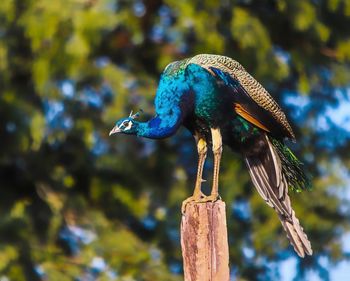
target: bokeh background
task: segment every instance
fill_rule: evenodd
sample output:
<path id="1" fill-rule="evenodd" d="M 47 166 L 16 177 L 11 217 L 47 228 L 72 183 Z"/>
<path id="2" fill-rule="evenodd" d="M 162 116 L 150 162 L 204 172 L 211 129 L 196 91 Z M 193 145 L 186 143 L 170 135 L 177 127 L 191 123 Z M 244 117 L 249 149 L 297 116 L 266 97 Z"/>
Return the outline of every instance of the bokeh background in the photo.
<path id="1" fill-rule="evenodd" d="M 286 112 L 297 135 L 298 142 L 290 145 L 312 176 L 313 190 L 291 194 L 296 212 L 313 245 L 314 255 L 303 259 L 297 257 L 290 246 L 273 210 L 267 207 L 253 187 L 243 163 L 239 156 L 226 149 L 223 157 L 220 192 L 227 205 L 232 280 L 350 280 L 350 191 L 349 187 L 350 147 L 350 0 L 238 0 L 234 1 L 195 0 L 0 0 L 0 280 L 67 280 L 168 281 L 183 280 L 179 238 L 180 208 L 182 200 L 191 194 L 194 184 L 197 157 L 194 142 L 188 132 L 181 130 L 172 139 L 157 141 L 122 135 L 108 137 L 108 133 L 118 118 L 128 115 L 131 110 L 144 109 L 140 120 L 145 120 L 154 114 L 153 101 L 160 73 L 169 62 L 201 53 L 223 54 L 236 59 L 269 90 Z M 210 157 L 205 170 L 206 186 L 210 184 L 212 163 Z"/>

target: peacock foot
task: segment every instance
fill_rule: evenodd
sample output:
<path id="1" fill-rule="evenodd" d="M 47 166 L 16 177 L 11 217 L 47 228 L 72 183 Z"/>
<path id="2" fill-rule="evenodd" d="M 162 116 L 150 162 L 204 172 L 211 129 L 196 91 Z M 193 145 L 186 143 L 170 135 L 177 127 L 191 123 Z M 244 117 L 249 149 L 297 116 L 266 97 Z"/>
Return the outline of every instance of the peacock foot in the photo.
<path id="1" fill-rule="evenodd" d="M 221 200 L 220 194 L 219 196 L 218 194 L 216 195 L 210 194 L 212 195 L 206 196 L 204 197 L 199 200 L 198 203 L 214 202 L 219 201 L 217 200 Z"/>
<path id="2" fill-rule="evenodd" d="M 183 201 L 182 204 L 181 210 L 182 214 L 185 214 L 187 204 L 191 202 L 198 202 L 207 196 L 203 193 L 201 192 L 198 194 L 194 194 Z"/>
<path id="3" fill-rule="evenodd" d="M 221 197 L 218 195 L 213 195 L 206 196 L 205 194 L 201 193 L 200 196 L 196 196 L 194 195 L 188 198 L 183 201 L 181 211 L 183 215 L 184 215 L 186 211 L 186 207 L 188 203 L 194 202 L 195 203 L 199 203 L 214 202 L 218 200 L 221 200 Z"/>

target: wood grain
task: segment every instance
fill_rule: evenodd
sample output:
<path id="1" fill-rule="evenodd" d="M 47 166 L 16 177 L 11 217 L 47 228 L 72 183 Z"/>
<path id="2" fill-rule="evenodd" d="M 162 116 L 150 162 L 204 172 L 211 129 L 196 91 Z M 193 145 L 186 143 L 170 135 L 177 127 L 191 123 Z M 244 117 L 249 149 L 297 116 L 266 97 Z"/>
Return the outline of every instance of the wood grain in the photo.
<path id="1" fill-rule="evenodd" d="M 183 259 L 185 281 L 229 281 L 229 255 L 226 220 L 225 203 L 220 200 L 213 202 L 199 203 L 191 202 L 187 204 L 185 213 L 182 218 L 181 225 L 181 243 Z"/>

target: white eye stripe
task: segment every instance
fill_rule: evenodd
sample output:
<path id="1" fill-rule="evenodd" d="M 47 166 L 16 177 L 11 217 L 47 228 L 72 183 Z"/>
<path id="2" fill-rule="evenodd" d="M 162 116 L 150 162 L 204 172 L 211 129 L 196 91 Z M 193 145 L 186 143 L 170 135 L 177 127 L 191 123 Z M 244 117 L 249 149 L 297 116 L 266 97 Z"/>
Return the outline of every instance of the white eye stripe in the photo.
<path id="1" fill-rule="evenodd" d="M 130 130 L 132 126 L 132 122 L 128 122 L 128 123 L 124 130 L 127 131 L 125 130 Z"/>
<path id="2" fill-rule="evenodd" d="M 127 120 L 123 122 L 119 125 L 119 129 L 126 131 L 124 130 L 130 130 L 132 126 L 132 122 L 128 120 Z"/>

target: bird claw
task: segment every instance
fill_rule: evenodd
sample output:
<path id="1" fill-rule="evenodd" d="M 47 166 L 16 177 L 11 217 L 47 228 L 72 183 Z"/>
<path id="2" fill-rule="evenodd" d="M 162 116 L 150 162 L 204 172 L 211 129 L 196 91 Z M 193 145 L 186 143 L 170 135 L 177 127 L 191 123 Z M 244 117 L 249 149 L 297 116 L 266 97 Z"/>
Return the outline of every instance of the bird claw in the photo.
<path id="1" fill-rule="evenodd" d="M 206 196 L 205 194 L 201 193 L 199 197 L 197 196 L 192 196 L 186 199 L 182 202 L 182 206 L 181 209 L 182 215 L 185 215 L 186 211 L 187 204 L 194 202 L 195 203 L 200 203 L 215 202 L 222 199 L 221 198 L 220 195 L 212 195 Z"/>
<path id="2" fill-rule="evenodd" d="M 193 195 L 184 200 L 182 203 L 181 211 L 183 215 L 185 214 L 186 210 L 186 206 L 191 202 L 198 202 L 207 196 L 205 194 L 201 192 L 199 195 Z"/>
<path id="3" fill-rule="evenodd" d="M 214 202 L 219 201 L 217 200 L 221 200 L 221 196 L 219 195 L 210 195 L 208 196 L 204 196 L 206 197 L 202 198 L 198 201 L 196 202 L 199 203 Z"/>

